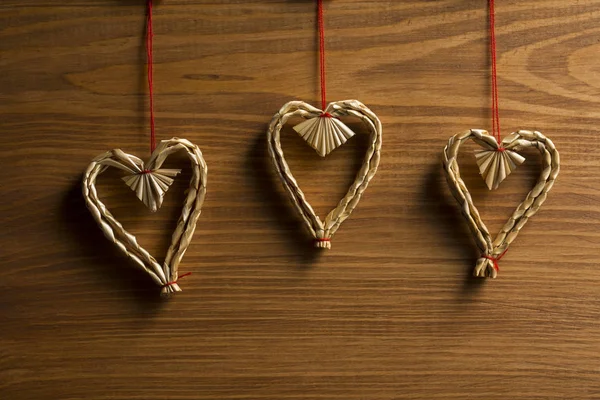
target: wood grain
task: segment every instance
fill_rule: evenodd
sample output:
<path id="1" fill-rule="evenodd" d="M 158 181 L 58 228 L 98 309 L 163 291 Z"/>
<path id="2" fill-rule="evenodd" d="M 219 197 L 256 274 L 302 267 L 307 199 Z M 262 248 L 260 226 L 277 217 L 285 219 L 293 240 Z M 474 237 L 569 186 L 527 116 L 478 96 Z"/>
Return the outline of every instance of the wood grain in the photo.
<path id="1" fill-rule="evenodd" d="M 114 147 L 145 157 L 149 149 L 143 57 L 144 1 L 87 0 L 81 1 L 3 0 L 0 4 L 0 131 L 4 140 L 0 155 L 1 209 L 0 254 L 0 399 L 345 399 L 600 399 L 599 255 L 600 251 L 600 154 L 593 145 L 600 136 L 600 0 L 503 0 L 497 2 L 500 101 L 503 133 L 519 129 L 539 130 L 552 139 L 561 153 L 563 171 L 541 212 L 527 225 L 500 264 L 499 280 L 474 280 L 469 277 L 478 253 L 443 179 L 440 154 L 449 136 L 469 128 L 489 128 L 491 116 L 486 10 L 484 0 L 343 0 L 326 3 L 329 99 L 358 98 L 378 114 L 385 128 L 381 168 L 355 211 L 336 234 L 331 251 L 316 254 L 273 173 L 266 151 L 266 127 L 273 114 L 289 99 L 318 102 L 314 1 L 164 0 L 156 7 L 155 32 L 157 134 L 159 138 L 184 137 L 200 145 L 209 167 L 208 194 L 194 240 L 179 269 L 194 273 L 180 282 L 184 292 L 170 301 L 161 301 L 156 286 L 109 246 L 85 208 L 80 191 L 81 173 L 93 157 Z M 358 135 L 323 161 L 289 128 L 282 141 L 287 159 L 308 198 L 321 216 L 336 204 L 352 180 L 365 148 L 365 135 Z M 99 182 L 102 199 L 151 252 L 164 253 L 181 203 L 186 174 L 170 189 L 161 212 L 151 216 L 116 175 L 105 174 Z M 471 155 L 464 151 L 461 171 L 489 228 L 496 232 L 536 179 L 540 166 L 534 154 L 495 193 L 488 192 Z"/>

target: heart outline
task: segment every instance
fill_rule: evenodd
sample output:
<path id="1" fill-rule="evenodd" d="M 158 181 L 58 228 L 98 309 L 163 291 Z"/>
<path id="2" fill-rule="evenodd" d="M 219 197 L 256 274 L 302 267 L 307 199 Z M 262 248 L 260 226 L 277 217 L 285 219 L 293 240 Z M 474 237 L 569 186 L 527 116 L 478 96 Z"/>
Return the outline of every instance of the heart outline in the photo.
<path id="1" fill-rule="evenodd" d="M 276 170 L 290 199 L 301 216 L 304 223 L 315 240 L 315 247 L 331 249 L 330 239 L 340 226 L 342 222 L 350 216 L 377 170 L 380 159 L 382 140 L 382 128 L 381 123 L 377 116 L 362 103 L 356 100 L 346 100 L 330 103 L 324 111 L 302 101 L 291 101 L 283 105 L 281 109 L 273 116 L 267 131 L 268 150 Z M 342 116 L 355 116 L 365 123 L 370 132 L 370 144 L 365 155 L 362 165 L 344 197 L 340 201 L 337 206 L 328 213 L 323 223 L 308 202 L 290 170 L 284 156 L 280 141 L 280 133 L 289 118 L 299 116 L 308 119 L 318 117 L 324 114 L 328 114 L 335 118 Z"/>
<path id="2" fill-rule="evenodd" d="M 551 140 L 537 131 L 520 130 L 511 134 L 502 140 L 500 145 L 486 130 L 472 129 L 451 137 L 443 152 L 443 164 L 448 184 L 453 195 L 459 204 L 463 215 L 466 219 L 477 246 L 481 252 L 481 256 L 477 261 L 473 274 L 477 277 L 497 278 L 497 260 L 505 253 L 520 231 L 530 218 L 537 213 L 544 202 L 556 179 L 560 170 L 560 159 L 559 154 Z M 497 148 L 502 147 L 508 150 L 517 151 L 527 147 L 537 148 L 542 156 L 542 168 L 537 183 L 528 193 L 524 201 L 520 203 L 493 241 L 478 211 L 464 182 L 461 178 L 457 158 L 461 145 L 469 139 L 473 140 L 484 147 L 491 146 Z"/>
<path id="3" fill-rule="evenodd" d="M 182 290 L 177 283 L 179 264 L 191 242 L 206 194 L 207 166 L 199 147 L 187 140 L 174 137 L 168 140 L 161 141 L 152 154 L 147 164 L 134 155 L 128 154 L 119 149 L 111 150 L 95 158 L 89 165 L 84 174 L 82 190 L 88 209 L 106 237 L 116 245 L 119 250 L 132 260 L 139 267 L 148 273 L 155 283 L 161 286 L 161 295 L 168 295 Z M 135 236 L 128 232 L 99 199 L 95 184 L 98 176 L 111 166 L 129 172 L 133 170 L 140 173 L 146 169 L 153 170 L 158 169 L 170 155 L 181 150 L 185 150 L 192 166 L 192 175 L 186 197 L 162 267 L 150 253 L 137 243 Z"/>

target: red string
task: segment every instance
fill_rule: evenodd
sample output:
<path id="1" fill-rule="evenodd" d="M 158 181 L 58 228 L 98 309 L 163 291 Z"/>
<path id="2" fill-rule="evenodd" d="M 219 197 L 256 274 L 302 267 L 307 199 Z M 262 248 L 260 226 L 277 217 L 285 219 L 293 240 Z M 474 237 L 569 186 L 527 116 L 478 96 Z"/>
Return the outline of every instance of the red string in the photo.
<path id="1" fill-rule="evenodd" d="M 321 109 L 325 111 L 326 105 L 326 77 L 325 54 L 324 27 L 324 21 L 323 0 L 317 0 L 318 21 L 319 41 L 320 69 L 321 102 Z M 324 112 L 323 116 L 329 117 L 331 116 Z"/>
<path id="2" fill-rule="evenodd" d="M 487 255 L 482 255 L 482 258 L 484 258 L 492 261 L 493 263 L 493 268 L 497 271 L 499 271 L 499 267 L 498 263 L 501 259 L 506 253 L 508 249 L 507 249 L 497 257 L 495 257 Z"/>
<path id="3" fill-rule="evenodd" d="M 490 47 L 492 70 L 492 134 L 500 145 L 501 142 L 499 108 L 498 94 L 497 75 L 497 63 L 496 46 L 495 23 L 495 11 L 494 0 L 489 0 L 489 15 L 490 37 Z"/>
<path id="4" fill-rule="evenodd" d="M 329 238 L 318 238 L 314 240 L 317 242 L 329 242 L 332 240 Z"/>
<path id="5" fill-rule="evenodd" d="M 192 272 L 188 272 L 179 276 L 178 279 L 174 280 L 175 281 L 168 282 L 162 286 L 163 288 L 166 287 L 173 285 L 177 283 L 179 279 L 183 278 L 192 274 Z"/>
<path id="6" fill-rule="evenodd" d="M 156 147 L 155 132 L 154 99 L 153 86 L 153 33 L 152 14 L 153 0 L 147 0 L 147 23 L 146 42 L 147 64 L 147 75 L 149 91 L 149 100 L 150 122 L 150 142 L 151 154 Z"/>

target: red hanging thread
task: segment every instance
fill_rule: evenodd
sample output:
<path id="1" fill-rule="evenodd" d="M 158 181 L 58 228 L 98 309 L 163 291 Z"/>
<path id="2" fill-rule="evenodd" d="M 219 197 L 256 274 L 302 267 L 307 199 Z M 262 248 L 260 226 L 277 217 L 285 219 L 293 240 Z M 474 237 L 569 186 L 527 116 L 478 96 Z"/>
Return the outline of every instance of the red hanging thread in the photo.
<path id="1" fill-rule="evenodd" d="M 326 76 L 325 53 L 324 26 L 324 21 L 323 0 L 317 0 L 318 25 L 319 37 L 319 44 L 320 66 L 320 76 L 321 98 L 321 109 L 325 111 L 326 105 Z M 331 117 L 330 113 L 324 113 L 320 116 L 325 117 Z"/>
<path id="2" fill-rule="evenodd" d="M 167 284 L 162 285 L 162 289 L 163 288 L 173 285 L 177 283 L 179 279 L 183 278 L 192 274 L 192 272 L 188 272 L 179 276 L 178 279 L 177 279 L 173 281 L 165 283 Z"/>
<path id="3" fill-rule="evenodd" d="M 153 0 L 148 0 L 147 3 L 146 46 L 147 64 L 147 76 L 149 92 L 149 101 L 150 123 L 150 143 L 151 153 L 154 152 L 156 146 L 155 133 L 154 99 L 153 86 L 153 33 L 152 14 Z"/>
<path id="4" fill-rule="evenodd" d="M 489 0 L 489 18 L 490 40 L 491 65 L 492 67 L 492 134 L 500 145 L 501 142 L 499 108 L 498 94 L 497 75 L 497 63 L 496 46 L 495 23 L 495 11 L 494 0 Z"/>
<path id="5" fill-rule="evenodd" d="M 147 5 L 146 41 L 147 69 L 147 76 L 149 92 L 150 131 L 150 143 L 151 153 L 155 151 L 156 146 L 155 131 L 154 99 L 153 82 L 153 22 L 152 18 L 153 14 L 153 0 L 148 0 Z M 178 280 L 192 274 L 192 272 L 188 272 L 178 276 L 176 280 L 168 282 L 162 286 L 164 288 L 176 284 Z M 143 169 L 142 174 L 152 173 L 151 170 Z"/>

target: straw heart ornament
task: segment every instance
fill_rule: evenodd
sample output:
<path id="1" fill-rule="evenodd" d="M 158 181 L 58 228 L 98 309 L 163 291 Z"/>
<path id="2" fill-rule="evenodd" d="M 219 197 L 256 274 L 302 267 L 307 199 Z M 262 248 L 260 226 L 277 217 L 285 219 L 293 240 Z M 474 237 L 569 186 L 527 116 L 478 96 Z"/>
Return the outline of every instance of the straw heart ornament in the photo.
<path id="1" fill-rule="evenodd" d="M 83 193 L 87 207 L 107 238 L 149 275 L 161 288 L 161 294 L 167 295 L 181 290 L 178 284 L 178 267 L 191 241 L 206 193 L 207 167 L 199 147 L 184 139 L 174 138 L 160 142 L 147 163 L 135 156 L 126 153 L 119 149 L 109 151 L 94 159 L 85 172 L 83 182 Z M 163 264 L 159 264 L 155 258 L 137 242 L 135 236 L 128 232 L 106 207 L 99 198 L 96 186 L 97 177 L 111 166 L 124 171 L 128 174 L 123 179 L 136 193 L 138 197 L 154 212 L 160 206 L 165 192 L 173 181 L 170 177 L 177 174 L 180 170 L 161 169 L 162 164 L 172 154 L 181 151 L 186 152 L 192 167 L 192 175 L 181 213 Z"/>
<path id="2" fill-rule="evenodd" d="M 314 240 L 316 248 L 331 249 L 331 238 L 344 220 L 348 218 L 357 205 L 378 167 L 382 142 L 382 126 L 376 115 L 362 103 L 356 100 L 349 100 L 334 102 L 327 105 L 326 96 L 326 84 L 323 0 L 317 0 L 317 11 L 321 97 L 321 110 L 301 101 L 293 101 L 286 103 L 272 119 L 267 132 L 268 151 L 277 172 L 290 198 Z M 321 157 L 325 157 L 356 134 L 338 118 L 343 117 L 354 117 L 360 119 L 370 133 L 369 145 L 363 163 L 347 193 L 333 210 L 332 209 L 323 221 L 316 214 L 299 187 L 286 162 L 280 140 L 280 134 L 283 127 L 291 117 L 301 117 L 306 119 L 293 128 Z"/>
<path id="3" fill-rule="evenodd" d="M 458 202 L 478 247 L 481 252 L 481 257 L 477 260 L 474 275 L 480 277 L 496 277 L 498 272 L 498 262 L 531 216 L 537 213 L 544 202 L 558 175 L 560 161 L 558 152 L 551 140 L 540 133 L 522 130 L 512 134 L 501 142 L 502 147 L 498 146 L 495 138 L 483 130 L 472 129 L 463 133 L 453 136 L 444 150 L 443 164 L 449 186 L 453 195 Z M 505 168 L 504 164 L 510 164 L 512 159 L 523 160 L 517 152 L 526 148 L 536 148 L 542 156 L 542 169 L 536 184 L 499 232 L 494 241 L 493 240 L 475 205 L 467 187 L 461 178 L 457 158 L 462 144 L 468 140 L 473 140 L 484 148 L 483 152 L 493 151 L 497 155 L 491 162 L 498 163 L 497 167 L 490 166 L 487 170 L 494 168 L 498 170 Z M 494 180 L 490 188 L 496 188 L 498 180 Z M 504 174 L 491 174 L 487 176 L 501 176 Z M 500 147 L 505 150 L 499 152 Z"/>
<path id="4" fill-rule="evenodd" d="M 188 140 L 176 138 L 161 141 L 157 148 L 155 137 L 154 101 L 153 92 L 153 67 L 152 46 L 153 40 L 152 17 L 153 0 L 147 0 L 147 8 L 148 14 L 146 28 L 147 72 L 150 108 L 150 142 L 151 156 L 145 164 L 140 158 L 118 149 L 111 150 L 95 158 L 89 165 L 84 174 L 82 188 L 83 194 L 87 207 L 104 234 L 122 252 L 151 277 L 154 282 L 161 287 L 161 294 L 166 295 L 181 291 L 177 280 L 191 273 L 178 275 L 178 267 L 190 243 L 194 233 L 206 192 L 207 167 L 199 148 Z M 162 204 L 165 194 L 179 173 L 180 169 L 166 169 L 161 167 L 166 159 L 176 152 L 184 152 L 191 162 L 192 174 L 180 216 L 165 258 L 162 264 L 138 243 L 134 235 L 127 231 L 119 221 L 113 216 L 99 197 L 96 185 L 97 177 L 111 167 L 124 171 L 123 181 L 152 212 L 156 212 Z"/>
<path id="5" fill-rule="evenodd" d="M 474 276 L 496 278 L 499 270 L 499 262 L 530 217 L 537 213 L 544 202 L 558 175 L 560 168 L 559 154 L 551 140 L 539 132 L 522 130 L 516 132 L 501 140 L 497 75 L 495 21 L 494 0 L 489 0 L 489 13 L 492 96 L 492 136 L 484 130 L 473 129 L 451 137 L 443 153 L 443 165 L 450 189 L 459 204 L 481 254 L 474 269 Z M 461 177 L 457 159 L 461 145 L 469 139 L 483 147 L 475 152 L 476 162 L 489 190 L 494 190 L 526 159 L 518 152 L 526 148 L 536 148 L 542 156 L 542 169 L 536 184 L 493 240 L 484 224 L 468 190 Z"/>
<path id="6" fill-rule="evenodd" d="M 293 101 L 284 105 L 271 121 L 267 134 L 268 138 L 268 149 L 276 170 L 292 202 L 302 218 L 308 230 L 315 240 L 315 247 L 331 249 L 331 238 L 344 220 L 350 216 L 376 172 L 379 163 L 382 140 L 382 129 L 380 121 L 374 113 L 357 100 L 347 100 L 330 104 L 325 111 L 321 110 L 301 101 Z M 284 156 L 280 141 L 280 133 L 282 128 L 290 118 L 295 116 L 306 117 L 306 121 L 294 127 L 303 137 L 314 138 L 314 141 L 307 141 L 320 155 L 325 156 L 339 144 L 346 135 L 352 136 L 353 132 L 339 121 L 340 126 L 332 120 L 341 116 L 352 116 L 360 119 L 370 132 L 369 145 L 363 163 L 347 193 L 334 209 L 327 215 L 324 222 L 317 216 L 298 185 L 289 168 Z M 326 111 L 329 116 L 322 116 Z"/>

